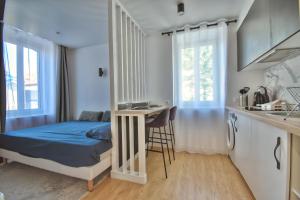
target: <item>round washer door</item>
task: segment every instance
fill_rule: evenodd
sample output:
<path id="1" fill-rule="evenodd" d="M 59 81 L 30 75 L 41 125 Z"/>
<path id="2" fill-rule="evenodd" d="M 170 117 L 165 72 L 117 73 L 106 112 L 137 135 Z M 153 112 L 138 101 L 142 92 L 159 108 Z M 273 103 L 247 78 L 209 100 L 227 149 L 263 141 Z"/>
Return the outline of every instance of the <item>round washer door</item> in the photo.
<path id="1" fill-rule="evenodd" d="M 235 145 L 235 135 L 232 121 L 230 120 L 228 120 L 227 123 L 228 128 L 227 139 L 227 146 L 229 150 L 233 150 Z"/>

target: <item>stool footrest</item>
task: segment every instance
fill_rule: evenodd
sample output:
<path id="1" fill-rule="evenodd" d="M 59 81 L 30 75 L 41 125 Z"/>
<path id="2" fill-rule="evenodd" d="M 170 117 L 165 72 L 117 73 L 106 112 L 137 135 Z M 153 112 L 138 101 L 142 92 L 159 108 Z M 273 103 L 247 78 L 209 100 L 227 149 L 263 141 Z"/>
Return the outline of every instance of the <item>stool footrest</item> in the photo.
<path id="1" fill-rule="evenodd" d="M 147 142 L 152 143 L 152 142 L 155 143 L 161 143 L 160 141 L 154 140 L 150 140 Z M 165 142 L 166 141 L 162 142 L 162 144 L 168 144 Z M 170 141 L 169 139 L 168 141 Z"/>
<path id="2" fill-rule="evenodd" d="M 151 141 L 155 142 L 154 141 L 153 139 L 160 140 L 160 138 L 153 137 L 149 137 L 148 142 L 153 142 Z M 171 141 L 171 139 L 163 139 L 163 138 L 161 139 L 165 142 L 162 144 L 166 144 L 166 141 Z M 159 143 L 160 143 L 160 142 L 159 141 Z"/>
<path id="3" fill-rule="evenodd" d="M 161 151 L 157 150 L 147 149 L 147 151 L 149 151 L 159 153 L 164 153 Z"/>
<path id="4" fill-rule="evenodd" d="M 173 134 L 162 132 L 162 134 L 171 135 L 173 136 L 175 134 Z M 151 133 L 159 134 L 159 132 L 154 131 Z"/>
<path id="5" fill-rule="evenodd" d="M 159 144 L 161 144 L 161 143 L 162 142 L 156 141 L 150 141 L 148 142 Z M 164 142 L 162 144 L 166 144 L 168 143 Z"/>

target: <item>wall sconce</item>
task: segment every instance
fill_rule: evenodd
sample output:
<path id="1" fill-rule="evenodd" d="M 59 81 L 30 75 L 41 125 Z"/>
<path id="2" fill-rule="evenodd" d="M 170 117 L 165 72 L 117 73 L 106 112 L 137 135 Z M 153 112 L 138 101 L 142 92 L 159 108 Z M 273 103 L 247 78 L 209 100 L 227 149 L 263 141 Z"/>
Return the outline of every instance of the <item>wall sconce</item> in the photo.
<path id="1" fill-rule="evenodd" d="M 99 68 L 98 71 L 98 73 L 99 77 L 103 77 L 104 73 L 103 68 Z"/>

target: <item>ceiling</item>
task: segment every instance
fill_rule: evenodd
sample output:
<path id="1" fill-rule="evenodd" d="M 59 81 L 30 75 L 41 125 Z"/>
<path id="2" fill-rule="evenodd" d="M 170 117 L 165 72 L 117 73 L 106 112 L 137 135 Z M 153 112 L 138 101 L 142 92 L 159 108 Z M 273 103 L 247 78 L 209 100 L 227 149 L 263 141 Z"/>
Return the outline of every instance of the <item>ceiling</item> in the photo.
<path id="1" fill-rule="evenodd" d="M 196 24 L 202 21 L 211 21 L 222 18 L 238 18 L 247 0 L 120 0 L 123 4 L 131 14 L 140 24 L 147 32 L 162 31 L 187 24 Z M 185 6 L 185 13 L 182 17 L 177 15 L 177 2 L 184 2 Z"/>
<path id="2" fill-rule="evenodd" d="M 107 43 L 108 29 L 108 17 L 107 0 L 7 0 L 4 19 L 5 23 L 47 39 L 66 46 L 68 47 L 75 48 L 98 44 Z"/>
<path id="3" fill-rule="evenodd" d="M 5 23 L 55 42 L 72 48 L 76 48 L 98 44 L 108 43 L 108 7 L 107 0 L 7 0 L 5 12 Z M 135 19 L 148 33 L 167 30 L 174 27 L 181 26 L 188 23 L 193 24 L 203 21 L 209 21 L 221 18 L 235 18 L 239 16 L 244 4 L 246 0 L 182 0 L 185 4 L 185 16 L 177 16 L 177 0 L 120 0 Z"/>

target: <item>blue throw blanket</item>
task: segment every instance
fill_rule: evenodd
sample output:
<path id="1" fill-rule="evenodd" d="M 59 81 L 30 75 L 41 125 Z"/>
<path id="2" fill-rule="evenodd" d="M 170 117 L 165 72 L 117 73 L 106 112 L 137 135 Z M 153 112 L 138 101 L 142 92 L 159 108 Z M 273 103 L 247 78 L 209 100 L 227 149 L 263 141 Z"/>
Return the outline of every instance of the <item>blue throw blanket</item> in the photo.
<path id="1" fill-rule="evenodd" d="M 87 137 L 99 140 L 102 140 L 111 141 L 111 127 L 109 126 L 103 126 L 99 127 L 92 129 L 89 131 L 88 131 L 86 135 Z"/>

